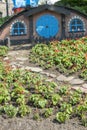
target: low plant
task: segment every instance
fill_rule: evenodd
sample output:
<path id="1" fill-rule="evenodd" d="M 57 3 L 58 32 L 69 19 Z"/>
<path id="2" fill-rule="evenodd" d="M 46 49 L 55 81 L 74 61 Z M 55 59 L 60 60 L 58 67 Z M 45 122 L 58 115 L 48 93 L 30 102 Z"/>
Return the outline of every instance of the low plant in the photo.
<path id="1" fill-rule="evenodd" d="M 19 106 L 18 111 L 19 115 L 22 117 L 26 116 L 27 114 L 31 113 L 31 109 L 29 108 L 30 107 L 24 104 L 23 104 Z"/>
<path id="2" fill-rule="evenodd" d="M 46 110 L 45 108 L 44 117 L 46 117 L 47 118 L 53 114 L 53 108 L 47 108 Z"/>
<path id="3" fill-rule="evenodd" d="M 56 115 L 56 120 L 60 123 L 66 123 L 64 122 L 70 118 L 70 115 L 65 112 L 58 112 Z"/>
<path id="4" fill-rule="evenodd" d="M 4 111 L 7 116 L 11 118 L 16 116 L 18 111 L 18 108 L 17 108 L 12 105 L 8 105 L 10 104 L 4 106 Z"/>

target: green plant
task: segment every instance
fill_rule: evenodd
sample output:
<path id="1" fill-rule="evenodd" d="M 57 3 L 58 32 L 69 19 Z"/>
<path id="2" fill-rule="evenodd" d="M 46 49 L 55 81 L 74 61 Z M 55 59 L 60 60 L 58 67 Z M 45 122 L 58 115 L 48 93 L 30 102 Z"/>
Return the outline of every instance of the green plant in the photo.
<path id="1" fill-rule="evenodd" d="M 72 94 L 70 96 L 70 103 L 73 105 L 75 105 L 81 101 L 81 98 L 82 94 L 80 90 L 79 90 L 72 92 Z"/>
<path id="2" fill-rule="evenodd" d="M 31 113 L 31 108 L 30 110 L 29 106 L 22 104 L 24 105 L 20 105 L 18 109 L 18 112 L 21 117 L 23 117 L 30 113 Z"/>
<path id="3" fill-rule="evenodd" d="M 72 114 L 73 110 L 72 105 L 65 102 L 63 102 L 60 108 L 60 111 L 65 112 L 70 115 Z"/>
<path id="4" fill-rule="evenodd" d="M 47 118 L 53 114 L 53 108 L 47 108 L 44 113 L 44 116 Z"/>
<path id="5" fill-rule="evenodd" d="M 64 122 L 70 118 L 70 115 L 65 112 L 58 112 L 56 115 L 56 120 L 60 123 L 66 123 Z"/>
<path id="6" fill-rule="evenodd" d="M 39 120 L 40 118 L 40 117 L 39 113 L 34 113 L 33 119 L 35 120 Z"/>
<path id="7" fill-rule="evenodd" d="M 17 112 L 18 112 L 18 108 L 17 108 L 12 105 L 5 105 L 4 108 L 5 114 L 7 114 L 7 116 L 11 118 L 16 116 Z"/>
<path id="8" fill-rule="evenodd" d="M 52 97 L 52 103 L 53 105 L 57 105 L 59 102 L 60 101 L 62 100 L 61 96 L 58 94 L 53 94 Z"/>

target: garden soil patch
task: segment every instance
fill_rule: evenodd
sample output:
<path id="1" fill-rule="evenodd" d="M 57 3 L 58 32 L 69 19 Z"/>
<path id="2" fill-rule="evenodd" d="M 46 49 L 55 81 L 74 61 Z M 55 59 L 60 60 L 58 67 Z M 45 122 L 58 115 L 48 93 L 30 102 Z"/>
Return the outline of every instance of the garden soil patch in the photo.
<path id="1" fill-rule="evenodd" d="M 46 119 L 45 118 L 41 118 L 41 119 L 36 121 L 36 120 L 33 119 L 32 115 L 29 115 L 31 116 L 27 116 L 22 118 L 17 117 L 15 118 L 8 118 L 4 116 L 1 116 L 0 119 L 0 130 L 87 130 L 87 127 L 82 126 L 80 121 L 76 118 L 71 119 L 62 124 L 60 124 L 53 119 L 53 117 L 50 117 Z M 5 62 L 10 64 L 14 69 L 18 68 L 22 68 L 23 69 L 29 66 L 30 67 L 34 67 L 38 65 L 29 63 L 29 59 L 28 59 L 31 47 L 30 45 L 21 45 L 19 46 L 15 46 L 11 47 L 9 51 L 7 56 L 4 59 Z M 59 75 L 59 72 L 52 70 L 47 70 L 46 72 L 52 73 L 51 72 L 54 74 Z M 76 76 L 77 78 L 77 75 Z M 63 83 L 64 85 L 64 82 Z"/>

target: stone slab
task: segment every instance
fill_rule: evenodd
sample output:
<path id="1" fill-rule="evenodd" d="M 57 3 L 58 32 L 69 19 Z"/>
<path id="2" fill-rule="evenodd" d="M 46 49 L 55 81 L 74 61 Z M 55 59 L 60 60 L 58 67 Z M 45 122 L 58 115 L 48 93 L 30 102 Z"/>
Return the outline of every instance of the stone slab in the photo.
<path id="1" fill-rule="evenodd" d="M 57 78 L 58 81 L 67 81 L 67 77 L 61 74 L 61 76 L 60 74 Z"/>
<path id="2" fill-rule="evenodd" d="M 27 70 L 29 70 L 35 72 L 39 72 L 43 71 L 41 68 L 37 67 L 28 67 L 28 66 L 24 68 Z"/>
<path id="3" fill-rule="evenodd" d="M 87 84 L 86 83 L 81 86 L 86 89 L 87 89 Z"/>
<path id="4" fill-rule="evenodd" d="M 84 81 L 78 78 L 79 79 L 72 79 L 70 82 L 70 84 L 75 85 L 79 85 L 84 83 Z"/>

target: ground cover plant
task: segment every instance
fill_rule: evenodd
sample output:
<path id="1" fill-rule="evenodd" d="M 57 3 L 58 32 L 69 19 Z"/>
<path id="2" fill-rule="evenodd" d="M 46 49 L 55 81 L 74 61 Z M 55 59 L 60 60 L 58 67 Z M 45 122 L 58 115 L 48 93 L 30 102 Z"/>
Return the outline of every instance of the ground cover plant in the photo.
<path id="1" fill-rule="evenodd" d="M 6 118 L 18 117 L 22 117 L 27 116 L 30 114 L 34 115 L 33 116 L 33 119 L 38 120 L 39 120 L 42 118 L 48 118 L 51 116 L 53 116 L 54 120 L 59 123 L 64 123 L 68 120 L 72 118 L 77 117 L 81 121 L 82 125 L 87 126 L 87 94 L 83 93 L 79 90 L 77 90 L 75 91 L 70 88 L 72 87 L 68 85 L 64 85 L 60 87 L 60 85 L 59 83 L 51 82 L 47 81 L 46 78 L 37 73 L 35 73 L 28 71 L 25 70 L 25 71 L 18 69 L 13 71 L 9 65 L 5 66 L 3 62 L 1 59 L 0 70 L 0 115 L 5 116 Z M 5 55 L 4 53 L 3 56 Z"/>
<path id="2" fill-rule="evenodd" d="M 85 37 L 75 40 L 70 40 L 54 41 L 50 42 L 48 45 L 44 44 L 38 44 L 32 48 L 29 58 L 31 62 L 36 63 L 42 67 L 46 69 L 50 68 L 54 68 L 53 67 L 57 70 L 61 72 L 66 74 L 70 74 L 78 72 L 80 77 L 85 78 L 83 79 L 87 80 L 87 37 Z"/>

